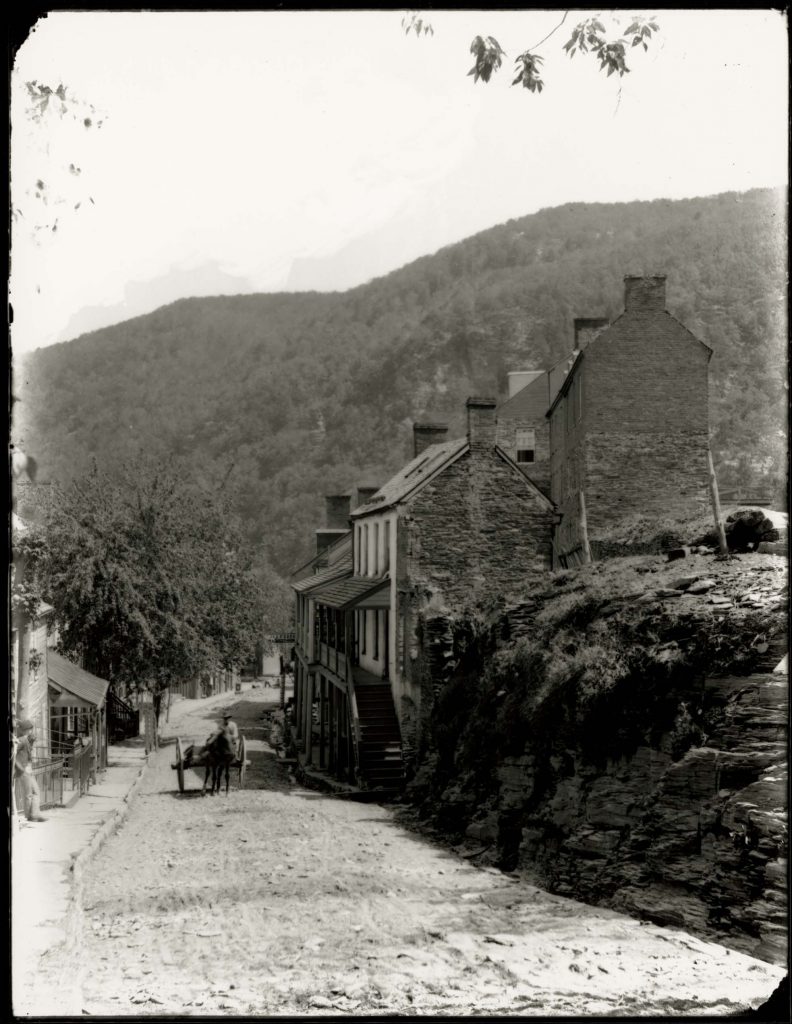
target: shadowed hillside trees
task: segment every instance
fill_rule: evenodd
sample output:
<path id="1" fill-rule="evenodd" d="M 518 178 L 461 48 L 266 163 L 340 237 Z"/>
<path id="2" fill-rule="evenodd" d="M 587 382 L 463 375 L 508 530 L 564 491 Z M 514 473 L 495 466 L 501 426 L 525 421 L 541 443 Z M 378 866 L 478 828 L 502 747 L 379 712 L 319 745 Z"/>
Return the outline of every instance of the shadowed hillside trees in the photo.
<path id="1" fill-rule="evenodd" d="M 721 488 L 784 493 L 786 473 L 786 285 L 785 196 L 769 189 L 689 200 L 565 205 L 501 224 L 348 292 L 250 295 L 182 300 L 149 314 L 31 354 L 15 374 L 15 441 L 38 460 L 40 479 L 66 481 L 86 473 L 94 457 L 104 466 L 143 450 L 158 458 L 172 457 L 204 486 L 214 490 L 226 476 L 248 538 L 282 574 L 307 558 L 313 530 L 323 521 L 323 494 L 384 481 L 410 454 L 412 419 L 448 419 L 453 434 L 463 432 L 462 411 L 468 394 L 505 394 L 508 370 L 546 367 L 567 354 L 573 342 L 573 317 L 620 315 L 625 274 L 666 273 L 668 309 L 715 352 L 710 364 L 710 416 L 714 457 Z"/>

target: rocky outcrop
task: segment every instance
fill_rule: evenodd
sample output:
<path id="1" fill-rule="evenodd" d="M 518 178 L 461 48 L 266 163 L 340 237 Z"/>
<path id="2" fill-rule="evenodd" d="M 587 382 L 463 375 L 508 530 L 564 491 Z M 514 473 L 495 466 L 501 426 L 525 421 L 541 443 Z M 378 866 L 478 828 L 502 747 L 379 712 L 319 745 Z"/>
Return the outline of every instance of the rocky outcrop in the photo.
<path id="1" fill-rule="evenodd" d="M 689 703 L 680 697 L 677 718 L 655 746 L 641 745 L 633 753 L 598 767 L 577 748 L 551 760 L 554 774 L 539 802 L 533 800 L 537 779 L 536 760 L 530 754 L 505 759 L 499 770 L 499 844 L 495 857 L 507 866 L 529 868 L 538 874 L 551 891 L 606 905 L 666 925 L 682 927 L 775 963 L 785 962 L 787 950 L 786 726 L 788 678 L 772 674 L 706 680 L 703 692 L 686 695 L 699 703 L 695 729 L 702 742 L 675 756 L 681 736 L 692 732 Z"/>
<path id="2" fill-rule="evenodd" d="M 449 619 L 442 646 L 444 658 L 425 683 L 439 682 L 422 762 L 407 796 L 420 806 L 420 814 L 482 862 L 525 871 L 549 890 L 685 929 L 775 963 L 785 961 L 787 941 L 787 831 L 786 808 L 788 687 L 786 669 L 775 671 L 787 649 L 787 562 L 777 556 L 757 554 L 719 558 L 692 552 L 680 561 L 656 557 L 615 560 L 554 574 L 514 604 L 502 602 L 486 620 Z M 422 645 L 429 666 L 432 636 Z"/>

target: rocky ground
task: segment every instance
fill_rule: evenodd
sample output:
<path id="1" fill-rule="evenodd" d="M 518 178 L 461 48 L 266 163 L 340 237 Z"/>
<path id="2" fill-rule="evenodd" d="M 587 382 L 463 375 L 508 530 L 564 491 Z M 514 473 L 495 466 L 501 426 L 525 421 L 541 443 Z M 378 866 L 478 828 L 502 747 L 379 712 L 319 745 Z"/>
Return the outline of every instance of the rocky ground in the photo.
<path id="1" fill-rule="evenodd" d="M 155 753 L 125 825 L 104 845 L 85 877 L 83 939 L 79 955 L 84 1014 L 103 1015 L 316 1014 L 612 1015 L 727 1014 L 763 1002 L 777 985 L 782 970 L 711 943 L 541 891 L 515 876 L 472 866 L 466 859 L 401 826 L 388 807 L 339 799 L 300 788 L 264 740 L 262 713 L 274 701 L 274 691 L 251 690 L 230 699 L 248 743 L 251 763 L 244 790 L 217 797 L 201 797 L 199 775 L 187 772 L 188 791 L 180 795 L 172 767 L 173 743 Z M 227 697 L 177 702 L 166 730 L 189 740 L 203 741 Z M 53 986 L 65 967 L 54 953 L 45 962 L 40 984 Z"/>

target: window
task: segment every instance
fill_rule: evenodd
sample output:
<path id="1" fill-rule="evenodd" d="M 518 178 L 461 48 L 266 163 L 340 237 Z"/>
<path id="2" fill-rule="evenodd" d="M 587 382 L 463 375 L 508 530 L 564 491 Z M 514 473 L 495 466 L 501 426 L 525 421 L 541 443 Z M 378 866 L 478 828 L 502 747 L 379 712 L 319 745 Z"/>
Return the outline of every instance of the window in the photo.
<path id="1" fill-rule="evenodd" d="M 379 539 L 380 535 L 379 522 L 375 522 L 373 525 L 373 544 L 372 575 L 378 575 L 380 566 L 379 547 Z"/>
<path id="2" fill-rule="evenodd" d="M 386 520 L 384 524 L 384 549 L 383 572 L 389 572 L 390 568 L 390 520 Z"/>
<path id="3" fill-rule="evenodd" d="M 379 660 L 379 621 L 380 617 L 379 610 L 375 610 L 374 613 L 373 636 L 373 656 L 374 660 Z"/>
<path id="4" fill-rule="evenodd" d="M 360 614 L 360 650 L 362 654 L 366 654 L 367 626 L 367 614 L 364 609 Z"/>
<path id="5" fill-rule="evenodd" d="M 519 463 L 533 463 L 535 460 L 535 430 L 516 430 L 516 461 Z"/>
<path id="6" fill-rule="evenodd" d="M 361 547 L 362 559 L 360 570 L 360 575 L 366 575 L 368 568 L 368 524 L 364 524 L 363 528 L 362 543 Z"/>

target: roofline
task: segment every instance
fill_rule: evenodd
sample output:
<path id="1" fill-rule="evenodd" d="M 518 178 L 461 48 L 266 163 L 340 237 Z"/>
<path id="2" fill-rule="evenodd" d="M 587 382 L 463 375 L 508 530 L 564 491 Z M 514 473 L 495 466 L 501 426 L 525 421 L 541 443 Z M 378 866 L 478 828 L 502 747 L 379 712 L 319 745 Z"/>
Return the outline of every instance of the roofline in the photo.
<path id="1" fill-rule="evenodd" d="M 585 349 L 581 349 L 578 354 L 568 372 L 551 405 L 545 415 L 549 419 L 554 409 L 562 397 L 566 394 L 569 389 L 573 375 L 584 356 Z"/>
<path id="2" fill-rule="evenodd" d="M 549 370 L 542 370 L 542 376 L 536 378 L 502 403 L 496 407 L 498 413 L 519 397 L 523 396 L 525 392 L 537 385 L 541 382 L 546 388 L 549 398 Z"/>
<path id="3" fill-rule="evenodd" d="M 569 388 L 571 380 L 586 349 L 582 349 L 570 369 L 561 387 L 546 414 L 548 418 L 560 399 L 565 395 Z M 665 309 L 662 312 L 682 328 L 690 337 L 708 352 L 708 362 L 712 357 L 714 350 L 698 338 L 677 318 Z M 624 310 L 591 344 L 595 344 L 625 316 L 628 311 Z"/>
<path id="4" fill-rule="evenodd" d="M 319 558 L 323 556 L 345 540 L 348 535 L 351 535 L 351 529 L 347 529 L 344 536 L 340 537 L 329 545 L 313 555 L 303 563 L 289 573 L 289 579 L 297 573 L 311 564 Z M 315 532 L 333 529 L 325 527 L 318 527 Z"/>
<path id="5" fill-rule="evenodd" d="M 316 582 L 313 587 L 305 587 L 302 591 L 297 591 L 297 586 L 310 579 L 310 575 L 300 580 L 288 583 L 296 593 L 310 596 L 311 591 L 327 583 L 335 582 L 340 578 L 352 572 L 351 566 L 346 566 L 342 568 L 340 566 L 338 573 L 332 576 L 324 578 Z M 322 571 L 329 572 L 334 567 L 327 567 Z"/>
<path id="6" fill-rule="evenodd" d="M 394 508 L 414 494 L 469 450 L 468 440 L 460 438 L 456 443 L 462 445 L 458 451 L 450 451 L 447 458 L 443 461 L 426 477 L 417 481 L 412 488 L 403 494 L 399 498 L 364 512 L 357 513 L 351 512 L 351 518 L 363 518 L 367 516 L 377 514 L 385 510 Z"/>
<path id="7" fill-rule="evenodd" d="M 553 512 L 557 511 L 556 505 L 538 486 L 531 478 L 527 476 L 511 458 L 500 446 L 496 444 L 495 451 L 500 457 L 520 478 L 526 482 L 529 490 L 534 492 L 546 505 Z"/>

